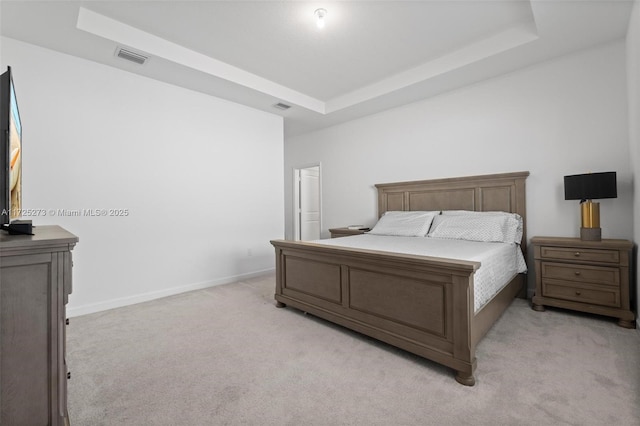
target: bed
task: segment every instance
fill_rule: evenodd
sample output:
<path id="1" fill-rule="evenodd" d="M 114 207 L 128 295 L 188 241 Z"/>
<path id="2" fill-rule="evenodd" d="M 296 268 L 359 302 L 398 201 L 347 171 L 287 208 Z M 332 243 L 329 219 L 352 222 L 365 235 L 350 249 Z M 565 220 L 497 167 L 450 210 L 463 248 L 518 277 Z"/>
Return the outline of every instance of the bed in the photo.
<path id="1" fill-rule="evenodd" d="M 526 295 L 525 274 L 515 273 L 500 290 L 476 310 L 474 284 L 480 261 L 366 248 L 354 243 L 356 236 L 342 238 L 344 244 L 277 240 L 271 241 L 276 253 L 276 281 L 275 298 L 277 307 L 290 306 L 413 353 L 451 368 L 456 372 L 455 380 L 464 385 L 474 386 L 476 365 L 475 350 L 478 343 L 515 297 Z M 381 184 L 375 185 L 378 193 L 378 217 L 388 212 L 463 211 L 516 213 L 522 221 L 519 250 L 526 250 L 526 225 L 525 182 L 529 172 L 517 172 L 476 176 Z"/>

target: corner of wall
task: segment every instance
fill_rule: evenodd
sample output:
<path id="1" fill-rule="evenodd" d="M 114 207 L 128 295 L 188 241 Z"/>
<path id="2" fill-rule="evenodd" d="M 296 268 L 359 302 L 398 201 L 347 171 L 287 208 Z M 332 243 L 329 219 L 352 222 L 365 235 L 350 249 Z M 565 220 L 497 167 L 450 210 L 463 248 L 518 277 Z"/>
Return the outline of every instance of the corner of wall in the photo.
<path id="1" fill-rule="evenodd" d="M 640 0 L 635 0 L 632 9 L 626 39 L 627 78 L 629 137 L 630 159 L 633 178 L 633 218 L 633 237 L 636 242 L 640 241 L 640 123 L 635 119 L 640 113 Z M 635 277 L 636 283 L 636 293 L 635 310 L 637 314 L 640 310 L 640 270 L 636 267 Z M 634 258 L 636 266 L 640 263 L 637 249 Z M 640 320 L 637 325 L 640 327 Z"/>

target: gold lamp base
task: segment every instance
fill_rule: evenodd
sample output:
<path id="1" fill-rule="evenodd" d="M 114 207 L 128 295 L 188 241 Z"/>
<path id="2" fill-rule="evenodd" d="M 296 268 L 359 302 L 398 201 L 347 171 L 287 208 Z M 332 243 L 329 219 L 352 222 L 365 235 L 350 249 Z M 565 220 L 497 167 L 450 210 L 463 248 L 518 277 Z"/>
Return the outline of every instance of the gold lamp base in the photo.
<path id="1" fill-rule="evenodd" d="M 588 200 L 581 204 L 581 213 L 582 225 L 580 231 L 580 239 L 586 241 L 601 241 L 600 215 L 599 208 L 599 203 Z"/>

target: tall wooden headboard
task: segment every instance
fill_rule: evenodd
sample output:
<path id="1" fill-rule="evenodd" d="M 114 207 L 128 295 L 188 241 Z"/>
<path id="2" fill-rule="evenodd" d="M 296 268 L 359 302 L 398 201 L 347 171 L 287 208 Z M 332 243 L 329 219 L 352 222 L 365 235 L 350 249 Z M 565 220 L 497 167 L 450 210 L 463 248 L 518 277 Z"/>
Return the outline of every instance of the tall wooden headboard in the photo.
<path id="1" fill-rule="evenodd" d="M 529 175 L 529 171 L 464 177 L 392 183 L 376 184 L 378 195 L 378 215 L 382 216 L 386 211 L 447 210 L 499 211 L 518 213 L 523 219 L 524 224 L 521 248 L 526 251 L 526 198 L 525 181 Z"/>

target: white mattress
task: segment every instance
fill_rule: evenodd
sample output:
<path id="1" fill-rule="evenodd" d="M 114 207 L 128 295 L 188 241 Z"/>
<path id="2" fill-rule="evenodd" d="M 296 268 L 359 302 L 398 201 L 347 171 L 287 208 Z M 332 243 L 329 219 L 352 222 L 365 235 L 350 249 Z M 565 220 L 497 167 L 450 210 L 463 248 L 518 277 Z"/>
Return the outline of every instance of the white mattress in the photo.
<path id="1" fill-rule="evenodd" d="M 481 266 L 476 272 L 474 278 L 474 309 L 476 313 L 518 273 L 527 272 L 526 264 L 519 246 L 511 243 L 482 242 L 421 237 L 407 237 L 372 235 L 363 234 L 346 237 L 313 241 L 314 243 L 355 248 L 455 259 L 480 262 Z"/>

